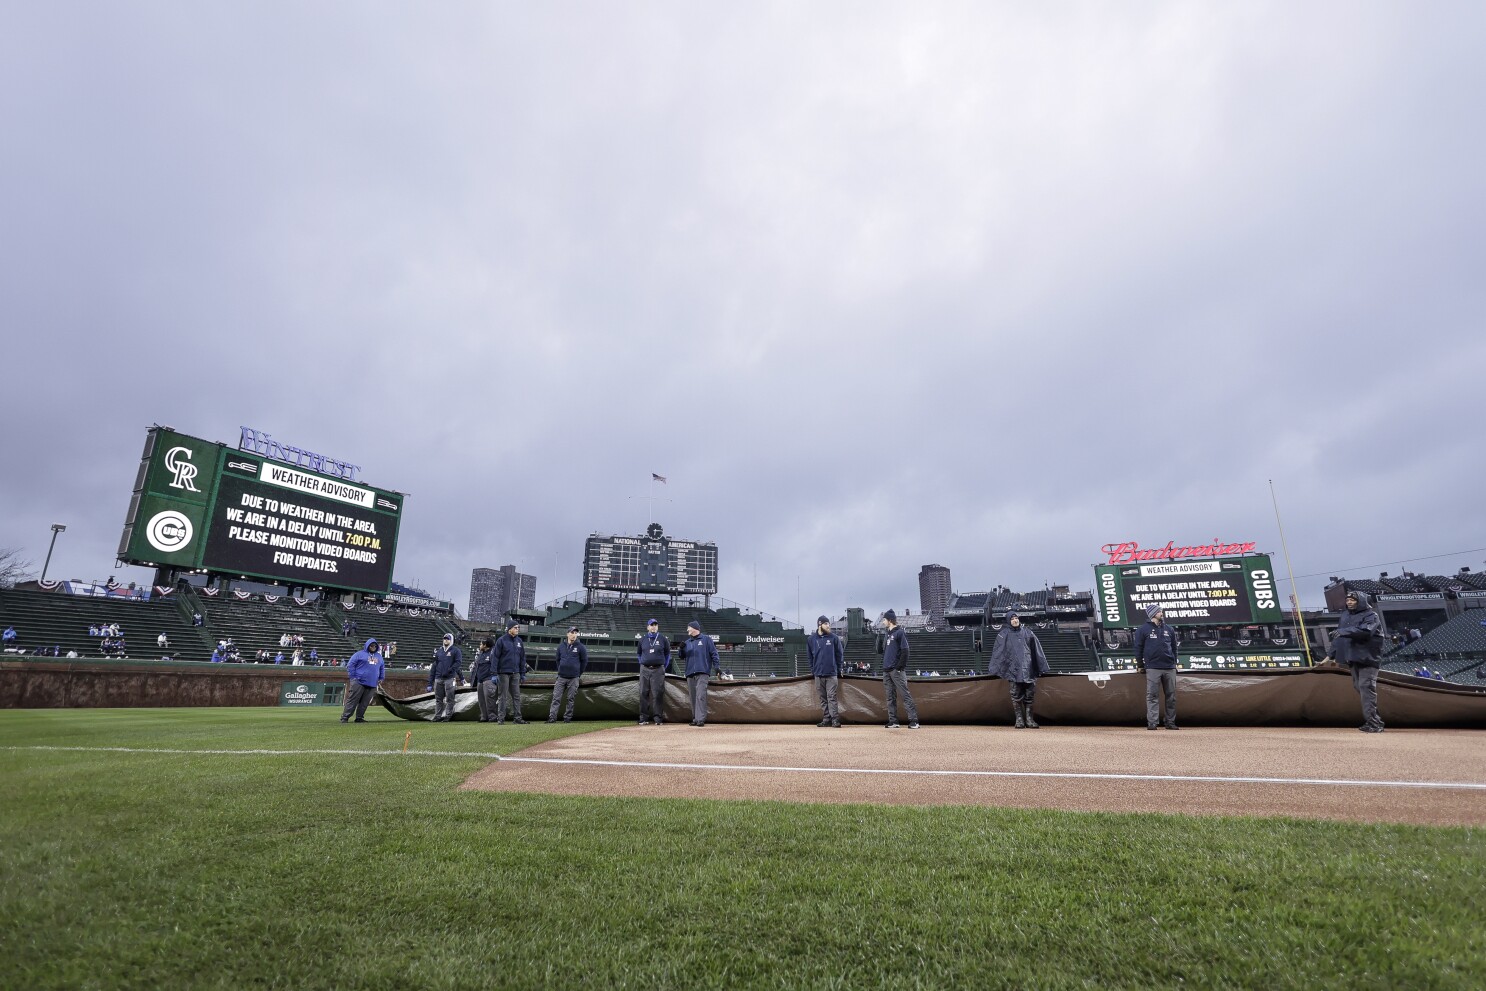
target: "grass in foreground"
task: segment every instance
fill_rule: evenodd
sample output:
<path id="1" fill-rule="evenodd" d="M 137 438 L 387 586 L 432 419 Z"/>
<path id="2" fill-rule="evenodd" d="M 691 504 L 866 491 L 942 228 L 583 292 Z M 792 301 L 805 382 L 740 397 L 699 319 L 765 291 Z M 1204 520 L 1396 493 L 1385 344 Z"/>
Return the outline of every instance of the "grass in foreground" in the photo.
<path id="1" fill-rule="evenodd" d="M 636 987 L 1032 987 L 1479 988 L 1486 985 L 1486 949 L 1479 909 L 1486 869 L 1479 831 L 1309 822 L 999 810 L 574 798 L 456 792 L 484 759 L 386 756 L 211 756 L 0 750 L 0 988 L 281 987 L 285 988 Z M 328 710 L 182 710 L 0 711 L 0 745 L 395 750 L 412 727 L 415 749 L 506 752 L 597 725 L 507 727 L 409 724 L 377 712 L 366 726 L 340 726 Z"/>

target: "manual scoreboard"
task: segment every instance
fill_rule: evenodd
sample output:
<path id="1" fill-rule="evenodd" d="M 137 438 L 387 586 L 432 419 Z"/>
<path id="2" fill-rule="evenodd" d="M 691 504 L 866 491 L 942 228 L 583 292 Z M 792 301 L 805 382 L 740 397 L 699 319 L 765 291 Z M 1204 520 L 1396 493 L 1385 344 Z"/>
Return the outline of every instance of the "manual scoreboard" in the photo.
<path id="1" fill-rule="evenodd" d="M 591 589 L 685 595 L 716 595 L 718 584 L 717 549 L 716 544 L 674 539 L 666 536 L 659 524 L 651 524 L 644 536 L 632 537 L 591 535 L 585 543 L 583 586 Z"/>

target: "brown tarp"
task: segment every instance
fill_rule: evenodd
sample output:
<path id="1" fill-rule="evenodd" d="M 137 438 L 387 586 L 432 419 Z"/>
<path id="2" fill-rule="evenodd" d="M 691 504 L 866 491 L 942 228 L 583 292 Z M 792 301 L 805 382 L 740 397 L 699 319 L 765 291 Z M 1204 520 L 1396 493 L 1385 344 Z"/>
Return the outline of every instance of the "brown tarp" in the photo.
<path id="1" fill-rule="evenodd" d="M 1346 669 L 1324 668 L 1267 672 L 1178 672 L 1178 722 L 1191 726 L 1355 726 L 1361 723 L 1360 705 Z M 1039 721 L 1052 725 L 1143 725 L 1145 717 L 1145 677 L 1137 671 L 1083 675 L 1050 675 L 1038 681 L 1035 710 Z M 1391 727 L 1486 727 L 1486 690 L 1430 681 L 1384 672 L 1379 680 L 1379 708 L 1384 721 Z M 709 693 L 709 721 L 721 723 L 815 723 L 822 717 L 811 677 L 740 681 L 712 681 Z M 1007 724 L 1013 721 L 1007 683 L 987 676 L 919 679 L 910 683 L 922 722 L 940 724 Z M 592 720 L 636 719 L 639 711 L 638 677 L 632 676 L 585 679 L 579 692 L 574 718 Z M 869 724 L 885 722 L 884 684 L 876 677 L 841 678 L 838 696 L 843 723 Z M 381 705 L 402 718 L 428 721 L 434 712 L 431 692 L 399 700 L 379 694 Z M 522 687 L 522 715 L 529 720 L 545 720 L 551 698 L 551 684 L 531 682 Z M 669 721 L 690 721 L 684 678 L 667 677 L 663 712 Z M 474 687 L 457 690 L 455 720 L 477 720 L 478 708 Z"/>

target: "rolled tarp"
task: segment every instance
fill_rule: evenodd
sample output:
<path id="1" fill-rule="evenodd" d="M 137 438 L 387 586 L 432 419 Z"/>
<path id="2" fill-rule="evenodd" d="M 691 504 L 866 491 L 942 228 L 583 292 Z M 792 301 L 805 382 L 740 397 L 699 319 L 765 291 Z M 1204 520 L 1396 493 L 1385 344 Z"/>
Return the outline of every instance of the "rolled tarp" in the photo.
<path id="1" fill-rule="evenodd" d="M 1178 721 L 1185 726 L 1356 726 L 1361 724 L 1360 704 L 1346 669 L 1319 668 L 1268 672 L 1178 671 Z M 1049 675 L 1038 681 L 1035 708 L 1038 720 L 1049 725 L 1144 725 L 1145 716 L 1145 676 L 1139 672 Z M 1388 726 L 1486 728 L 1486 690 L 1383 672 L 1379 680 L 1379 710 Z M 822 712 L 811 677 L 710 682 L 708 722 L 729 723 L 815 723 Z M 1013 719 L 1007 682 L 988 676 L 923 678 L 909 682 L 922 722 L 931 724 L 1010 724 Z M 637 720 L 639 712 L 638 675 L 584 678 L 578 693 L 574 718 L 585 720 Z M 838 699 L 843 724 L 884 724 L 885 698 L 881 678 L 854 676 L 839 680 Z M 431 721 L 435 705 L 432 692 L 398 700 L 379 692 L 379 703 L 403 719 Z M 528 682 L 522 689 L 522 716 L 529 721 L 546 720 L 553 690 L 549 682 Z M 685 678 L 667 677 L 662 713 L 668 721 L 690 721 Z M 454 720 L 475 721 L 480 716 L 473 686 L 456 690 Z"/>

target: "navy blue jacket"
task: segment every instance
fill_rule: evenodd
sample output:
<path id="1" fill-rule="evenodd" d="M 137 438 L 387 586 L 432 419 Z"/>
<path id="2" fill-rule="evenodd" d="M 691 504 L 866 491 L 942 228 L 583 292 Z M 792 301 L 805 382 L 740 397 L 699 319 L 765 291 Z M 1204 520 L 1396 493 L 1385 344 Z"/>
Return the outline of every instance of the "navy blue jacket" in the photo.
<path id="1" fill-rule="evenodd" d="M 1379 667 L 1384 642 L 1381 619 L 1372 607 L 1371 601 L 1365 593 L 1354 592 L 1358 599 L 1357 609 L 1342 612 L 1328 651 L 1328 656 L 1349 667 Z"/>
<path id="2" fill-rule="evenodd" d="M 477 652 L 476 658 L 472 670 L 472 676 L 474 683 L 478 685 L 491 678 L 495 673 L 492 668 L 492 650 L 482 650 Z"/>
<path id="3" fill-rule="evenodd" d="M 557 647 L 557 676 L 564 678 L 576 678 L 581 676 L 586 670 L 588 662 L 588 653 L 584 644 L 580 641 L 569 645 L 565 640 Z"/>
<path id="4" fill-rule="evenodd" d="M 844 661 L 844 647 L 840 638 L 834 633 L 823 634 L 816 632 L 807 636 L 807 651 L 812 675 L 816 677 L 834 677 L 839 675 Z"/>
<path id="5" fill-rule="evenodd" d="M 720 666 L 718 651 L 712 638 L 704 633 L 694 637 L 690 637 L 679 646 L 684 665 L 685 676 L 700 675 L 709 675 Z"/>
<path id="6" fill-rule="evenodd" d="M 496 642 L 493 653 L 495 669 L 498 674 L 524 674 L 526 669 L 526 657 L 523 643 L 520 637 L 505 633 Z"/>
<path id="7" fill-rule="evenodd" d="M 891 631 L 885 634 L 883 657 L 883 670 L 906 669 L 909 660 L 910 650 L 907 635 L 900 626 L 895 626 Z"/>
<path id="8" fill-rule="evenodd" d="M 669 640 L 662 634 L 647 634 L 643 634 L 637 644 L 637 658 L 640 664 L 644 666 L 659 665 L 663 664 L 669 667 L 671 650 Z"/>
<path id="9" fill-rule="evenodd" d="M 1174 670 L 1177 666 L 1177 638 L 1173 629 L 1165 623 L 1158 624 L 1148 621 L 1137 629 L 1134 640 L 1135 660 L 1148 669 L 1163 670 Z"/>
<path id="10" fill-rule="evenodd" d="M 453 678 L 462 680 L 463 659 L 461 650 L 457 647 L 446 649 L 441 646 L 434 651 L 434 658 L 430 673 L 429 684 L 431 688 L 435 680 Z"/>

